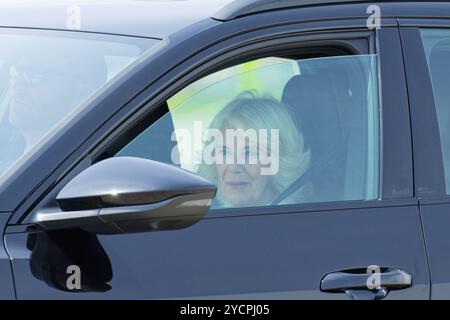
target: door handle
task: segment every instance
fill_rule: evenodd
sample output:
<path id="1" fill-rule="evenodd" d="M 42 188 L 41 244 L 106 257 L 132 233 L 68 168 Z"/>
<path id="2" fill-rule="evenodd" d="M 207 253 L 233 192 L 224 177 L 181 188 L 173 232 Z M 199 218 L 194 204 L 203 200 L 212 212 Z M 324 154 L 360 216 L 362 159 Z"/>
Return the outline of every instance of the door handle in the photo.
<path id="1" fill-rule="evenodd" d="M 412 278 L 410 274 L 400 269 L 380 268 L 380 272 L 372 273 L 367 272 L 367 269 L 353 269 L 344 271 L 328 273 L 321 281 L 320 290 L 324 292 L 339 293 L 346 293 L 351 299 L 366 299 L 373 300 L 382 299 L 388 294 L 389 290 L 397 290 L 406 288 L 411 286 L 412 282 Z"/>

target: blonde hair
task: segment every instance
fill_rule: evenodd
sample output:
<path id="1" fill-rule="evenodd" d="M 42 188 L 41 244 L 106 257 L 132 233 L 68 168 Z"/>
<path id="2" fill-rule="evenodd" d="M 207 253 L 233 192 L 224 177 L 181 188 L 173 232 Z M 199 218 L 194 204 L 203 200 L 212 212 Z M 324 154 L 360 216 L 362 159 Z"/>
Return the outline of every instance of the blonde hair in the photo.
<path id="1" fill-rule="evenodd" d="M 254 93 L 250 91 L 245 91 L 239 95 L 222 109 L 214 118 L 210 123 L 209 128 L 223 130 L 225 123 L 237 129 L 267 129 L 269 133 L 273 129 L 279 129 L 279 170 L 272 178 L 271 185 L 278 195 L 285 190 L 299 177 L 303 175 L 310 165 L 310 151 L 304 149 L 304 141 L 302 133 L 291 116 L 291 111 L 289 106 L 281 103 L 269 96 L 259 97 Z M 202 163 L 196 169 L 197 173 L 219 186 L 216 168 L 214 164 L 208 164 Z M 223 203 L 222 197 L 219 189 L 218 194 L 216 198 L 218 203 Z M 208 143 L 204 142 L 204 149 Z M 296 201 L 294 198 L 289 201 Z M 271 152 L 269 143 L 269 152 Z"/>

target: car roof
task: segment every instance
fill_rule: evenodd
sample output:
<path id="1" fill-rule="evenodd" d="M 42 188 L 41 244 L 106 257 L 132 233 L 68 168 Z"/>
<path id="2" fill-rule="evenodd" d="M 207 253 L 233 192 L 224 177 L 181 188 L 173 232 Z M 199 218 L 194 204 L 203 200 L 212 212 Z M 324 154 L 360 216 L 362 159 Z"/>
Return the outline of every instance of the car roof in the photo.
<path id="1" fill-rule="evenodd" d="M 369 0 L 241 0 L 237 1 L 232 1 L 221 8 L 214 14 L 214 18 L 218 20 L 230 20 L 244 15 L 278 9 L 284 9 L 294 7 L 301 7 L 319 5 L 345 3 L 366 2 Z"/>
<path id="2" fill-rule="evenodd" d="M 237 1 L 232 1 L 221 7 L 213 16 L 215 19 L 224 21 L 233 19 L 245 15 L 279 9 L 284 9 L 298 7 L 305 7 L 323 5 L 350 4 L 353 3 L 373 3 L 371 4 L 393 2 L 391 3 L 412 2 L 448 2 L 448 0 L 434 0 L 430 1 L 424 0 L 376 0 L 378 1 L 370 0 L 235 0 Z"/>
<path id="3" fill-rule="evenodd" d="M 156 38 L 164 38 L 197 22 L 211 17 L 221 7 L 233 0 L 79 0 L 75 1 L 65 0 L 0 0 L 0 27 L 32 28 L 66 30 L 75 29 L 79 31 L 118 34 Z M 78 25 L 72 23 L 78 12 L 80 17 Z"/>
<path id="4" fill-rule="evenodd" d="M 231 20 L 242 16 L 271 10 L 322 5 L 329 5 L 355 3 L 370 3 L 375 1 L 365 0 L 76 0 L 0 0 L 0 27 L 12 27 L 69 30 L 74 29 L 70 24 L 71 18 L 79 10 L 80 23 L 76 30 L 82 31 L 147 37 L 161 39 L 170 35 L 202 20 L 210 18 L 221 21 Z M 427 2 L 423 0 L 379 0 L 374 3 L 389 2 Z M 443 0 L 433 0 L 437 2 L 447 2 Z"/>

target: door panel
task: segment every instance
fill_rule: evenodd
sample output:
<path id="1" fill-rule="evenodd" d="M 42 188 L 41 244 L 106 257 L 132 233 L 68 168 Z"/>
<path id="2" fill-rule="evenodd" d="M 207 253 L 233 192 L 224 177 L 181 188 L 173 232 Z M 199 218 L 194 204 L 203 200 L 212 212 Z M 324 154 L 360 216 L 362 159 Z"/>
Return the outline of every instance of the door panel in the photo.
<path id="1" fill-rule="evenodd" d="M 450 265 L 450 239 L 448 235 L 448 231 L 450 220 L 450 198 L 446 198 L 422 199 L 420 203 L 420 209 L 423 222 L 424 233 L 426 236 L 427 251 L 429 259 L 430 274 L 432 282 L 431 295 L 431 299 L 450 299 L 450 279 L 448 272 Z"/>
<path id="2" fill-rule="evenodd" d="M 3 241 L 0 246 L 0 299 L 15 299 L 15 293 L 14 288 L 12 267 L 11 263 L 10 258 L 4 246 Z M 0 215 L 0 229 L 3 230 L 6 228 L 6 224 L 11 214 L 3 212 Z"/>
<path id="3" fill-rule="evenodd" d="M 347 299 L 345 293 L 325 293 L 318 290 L 322 276 L 331 272 L 374 265 L 399 268 L 412 275 L 413 286 L 407 289 L 390 292 L 387 298 L 427 299 L 429 286 L 423 241 L 417 235 L 421 233 L 418 210 L 415 201 L 387 201 L 384 207 L 376 207 L 380 204 L 374 201 L 371 208 L 322 211 L 291 212 L 247 217 L 214 218 L 206 219 L 188 229 L 129 235 L 97 236 L 111 262 L 113 278 L 109 283 L 112 289 L 102 293 L 71 293 L 52 288 L 32 275 L 31 264 L 37 264 L 42 268 L 49 268 L 48 261 L 39 258 L 56 254 L 51 252 L 43 253 L 14 249 L 25 247 L 29 236 L 25 234 L 8 234 L 6 242 L 12 244 L 11 253 L 15 257 L 14 268 L 19 299 L 48 298 L 182 298 L 205 297 L 291 299 Z M 85 250 L 84 243 L 74 235 L 67 235 L 61 240 L 73 244 L 69 255 L 78 250 Z M 58 243 L 46 244 L 46 248 L 58 247 Z M 54 270 L 64 270 L 64 266 L 52 266 Z M 59 257 L 53 261 L 67 261 L 66 257 Z M 91 264 L 97 264 L 96 257 L 92 256 Z M 97 277 L 102 279 L 102 274 L 98 272 Z"/>

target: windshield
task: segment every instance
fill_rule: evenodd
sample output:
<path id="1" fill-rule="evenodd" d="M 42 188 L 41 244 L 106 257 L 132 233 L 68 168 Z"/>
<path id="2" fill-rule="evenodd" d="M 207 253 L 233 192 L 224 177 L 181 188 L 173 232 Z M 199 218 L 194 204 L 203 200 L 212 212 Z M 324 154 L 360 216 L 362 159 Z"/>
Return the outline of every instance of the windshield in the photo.
<path id="1" fill-rule="evenodd" d="M 3 44 L 0 49 L 0 180 L 13 165 L 26 155 L 30 154 L 45 137 L 58 128 L 68 116 L 80 111 L 80 104 L 113 78 L 146 51 L 159 41 L 152 39 L 99 34 L 64 31 L 6 29 L 0 29 L 0 42 Z"/>

